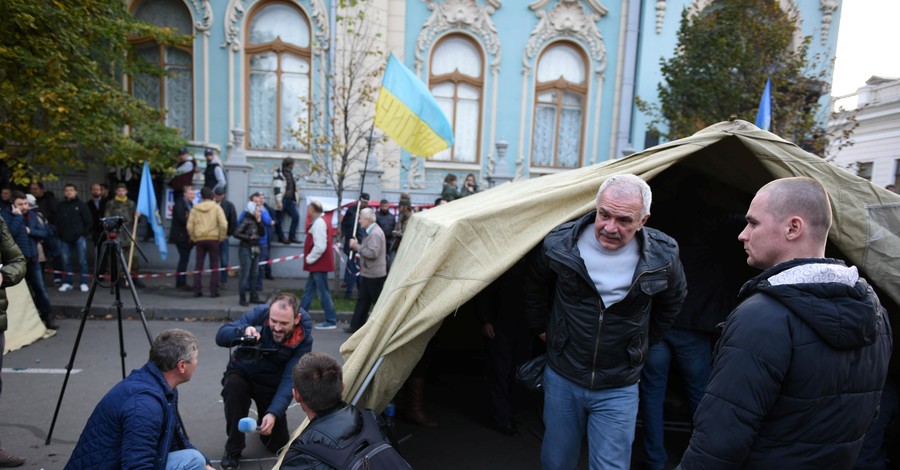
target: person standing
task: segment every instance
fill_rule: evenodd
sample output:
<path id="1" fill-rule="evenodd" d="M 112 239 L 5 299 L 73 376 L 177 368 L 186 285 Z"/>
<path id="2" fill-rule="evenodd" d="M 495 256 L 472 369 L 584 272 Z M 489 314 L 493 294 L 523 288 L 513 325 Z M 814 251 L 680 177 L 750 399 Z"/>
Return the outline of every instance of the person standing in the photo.
<path id="1" fill-rule="evenodd" d="M 479 192 L 479 188 L 477 184 L 475 176 L 473 173 L 469 173 L 466 177 L 461 188 L 459 193 L 459 197 L 462 198 Z"/>
<path id="2" fill-rule="evenodd" d="M 186 273 L 192 247 L 193 246 L 187 229 L 187 223 L 193 204 L 196 193 L 193 186 L 185 185 L 183 189 L 182 197 L 176 198 L 174 204 L 169 238 L 169 242 L 175 244 L 179 254 L 179 258 L 176 270 L 176 288 L 184 290 L 194 290 L 186 285 Z"/>
<path id="3" fill-rule="evenodd" d="M 447 202 L 452 202 L 452 201 L 460 198 L 460 194 L 457 185 L 457 176 L 451 173 L 446 175 L 443 182 L 442 190 L 440 198 Z"/>
<path id="4" fill-rule="evenodd" d="M 247 295 L 249 293 L 250 302 L 257 303 L 262 303 L 259 298 L 257 289 L 258 263 L 260 250 L 259 241 L 265 234 L 265 228 L 262 221 L 262 208 L 253 201 L 249 201 L 243 214 L 239 225 L 233 236 L 240 240 L 239 255 L 240 264 L 239 291 L 239 302 L 241 306 L 248 306 Z"/>
<path id="5" fill-rule="evenodd" d="M 204 173 L 204 186 L 213 190 L 225 190 L 227 182 L 225 172 L 219 159 L 215 154 L 214 149 L 206 148 L 204 153 L 207 163 Z"/>
<path id="6" fill-rule="evenodd" d="M 114 198 L 106 202 L 104 217 L 122 217 L 124 227 L 130 231 L 133 229 L 136 218 L 140 216 L 136 209 L 136 203 L 128 198 L 128 190 L 125 183 L 120 183 L 116 185 Z M 128 265 L 129 271 L 132 276 L 131 281 L 137 287 L 145 287 L 143 282 L 139 279 L 133 277 L 139 272 L 139 262 L 140 254 L 135 252 L 129 260 L 129 253 L 132 253 L 132 239 L 135 235 L 133 232 L 131 238 L 126 235 L 119 237 L 121 249 Z"/>
<path id="7" fill-rule="evenodd" d="M 63 284 L 59 288 L 59 292 L 66 292 L 73 289 L 73 256 L 77 257 L 80 288 L 81 292 L 88 292 L 89 288 L 87 282 L 88 267 L 87 256 L 87 246 L 86 239 L 92 232 L 93 222 L 87 205 L 79 199 L 76 187 L 72 184 L 66 184 L 64 188 L 64 199 L 58 203 L 56 210 L 57 220 L 57 226 L 61 243 L 65 275 Z"/>
<path id="8" fill-rule="evenodd" d="M 43 183 L 39 181 L 31 182 L 29 191 L 36 199 L 38 210 L 43 216 L 49 230 L 48 237 L 43 244 L 45 256 L 51 260 L 47 264 L 51 265 L 54 271 L 53 276 L 53 286 L 60 286 L 62 283 L 62 275 L 61 273 L 64 269 L 61 247 L 56 226 L 56 208 L 58 204 L 53 191 L 46 191 Z"/>
<path id="9" fill-rule="evenodd" d="M 295 178 L 292 172 L 294 167 L 294 161 L 292 157 L 288 157 L 283 160 L 280 168 L 276 169 L 273 175 L 273 189 L 276 205 L 276 229 L 279 242 L 284 243 L 301 243 L 297 237 L 297 233 L 299 226 L 299 212 L 296 205 L 299 195 L 297 191 L 296 182 Z M 286 213 L 292 220 L 287 235 L 283 231 L 283 218 Z"/>
<path id="10" fill-rule="evenodd" d="M 380 202 L 379 209 L 376 213 L 376 222 L 385 235 L 386 245 L 388 248 L 388 252 L 393 243 L 393 235 L 396 225 L 396 216 L 390 211 L 390 202 L 386 199 L 382 199 Z"/>
<path id="11" fill-rule="evenodd" d="M 312 200 L 307 207 L 307 216 L 308 224 L 306 238 L 304 245 L 304 270 L 309 273 L 301 300 L 301 306 L 303 310 L 309 311 L 314 297 L 318 294 L 324 312 L 325 320 L 315 325 L 314 329 L 335 329 L 337 322 L 333 301 L 328 286 L 327 273 L 334 271 L 334 255 L 332 251 L 332 242 L 328 232 L 327 224 L 322 216 L 324 212 L 321 202 Z"/>
<path id="12" fill-rule="evenodd" d="M 842 261 L 825 257 L 826 244 L 832 221 L 832 208 L 823 185 L 810 177 L 776 179 L 762 187 L 756 194 L 746 214 L 747 225 L 738 237 L 747 253 L 747 265 L 764 271 L 741 287 L 738 306 L 729 314 L 716 349 L 716 356 L 709 382 L 694 419 L 694 430 L 679 469 L 722 468 L 811 468 L 850 469 L 855 463 L 867 430 L 876 417 L 892 351 L 891 331 L 886 312 L 871 286 L 860 276 L 856 267 L 848 267 Z"/>
<path id="13" fill-rule="evenodd" d="M 5 348 L 5 332 L 8 326 L 7 314 L 8 302 L 6 292 L 6 288 L 17 284 L 25 278 L 27 270 L 27 261 L 10 233 L 5 221 L 0 216 L 0 371 L 2 371 L 3 352 Z M 16 467 L 24 464 L 25 460 L 12 454 L 0 447 L 0 465 L 7 467 Z M 0 395 L 2 395 L 2 375 L 0 375 Z"/>
<path id="14" fill-rule="evenodd" d="M 196 170 L 196 163 L 185 147 L 179 150 L 177 159 L 174 165 L 175 175 L 170 182 L 170 185 L 173 189 L 173 197 L 176 201 L 183 196 L 187 186 L 192 186 L 193 177 Z"/>
<path id="15" fill-rule="evenodd" d="M 199 341 L 193 333 L 180 329 L 168 329 L 159 334 L 152 343 L 147 363 L 114 386 L 100 401 L 90 416 L 66 465 L 65 469 L 101 469 L 150 468 L 172 470 L 214 470 L 209 461 L 189 440 L 178 410 L 178 386 L 191 380 L 198 366 Z"/>
<path id="16" fill-rule="evenodd" d="M 224 267 L 229 267 L 230 263 L 230 250 L 229 239 L 234 233 L 238 226 L 236 209 L 233 203 L 232 203 L 225 198 L 225 187 L 218 187 L 214 189 L 214 199 L 221 207 L 225 215 L 228 225 L 227 238 L 220 243 L 220 264 Z M 220 274 L 220 280 L 221 284 L 226 284 L 228 277 L 228 270 L 223 270 Z"/>
<path id="17" fill-rule="evenodd" d="M 365 208 L 360 212 L 359 221 L 360 228 L 366 234 L 362 244 L 356 238 L 350 239 L 350 248 L 359 253 L 360 275 L 362 282 L 359 299 L 357 301 L 350 326 L 345 331 L 351 333 L 356 332 L 368 319 L 370 307 L 376 303 L 382 291 L 387 274 L 386 265 L 386 253 L 385 236 L 381 229 L 376 223 L 375 214 L 373 208 Z"/>
<path id="18" fill-rule="evenodd" d="M 29 202 L 25 194 L 16 190 L 11 198 L 13 202 L 10 212 L 2 211 L 2 217 L 7 224 L 8 229 L 27 262 L 26 281 L 36 308 L 42 321 L 48 329 L 57 329 L 53 316 L 49 298 L 45 288 L 39 260 L 38 243 L 47 237 L 47 228 L 38 218 L 36 213 L 31 213 Z"/>
<path id="19" fill-rule="evenodd" d="M 222 209 L 213 199 L 213 191 L 205 186 L 201 191 L 201 202 L 192 209 L 188 218 L 187 227 L 191 241 L 196 246 L 194 284 L 194 297 L 202 297 L 202 272 L 205 259 L 208 253 L 210 260 L 210 297 L 219 297 L 219 247 L 221 243 L 227 236 L 228 224 Z"/>
<path id="20" fill-rule="evenodd" d="M 685 280 L 676 242 L 664 233 L 645 226 L 650 214 L 652 194 L 646 182 L 631 173 L 609 176 L 598 189 L 595 211 L 556 227 L 540 245 L 524 282 L 528 324 L 547 345 L 547 364 L 543 375 L 545 431 L 541 451 L 541 462 L 544 469 L 570 469 L 576 467 L 583 436 L 587 430 L 590 468 L 629 469 L 638 405 L 638 382 L 648 346 L 658 342 L 680 311 L 686 292 Z"/>
<path id="21" fill-rule="evenodd" d="M 361 193 L 357 203 L 348 207 L 341 221 L 341 228 L 343 240 L 344 241 L 342 250 L 347 260 L 344 275 L 345 299 L 350 299 L 355 285 L 360 290 L 361 279 L 359 277 L 359 268 L 357 260 L 350 247 L 350 240 L 355 236 L 361 244 L 365 237 L 365 232 L 356 227 L 356 233 L 354 233 L 354 227 L 358 220 L 358 211 L 367 207 L 370 199 L 369 193 Z"/>
<path id="22" fill-rule="evenodd" d="M 87 202 L 87 206 L 90 212 L 92 220 L 92 241 L 94 246 L 97 245 L 103 233 L 103 227 L 100 219 L 104 217 L 107 198 L 103 193 L 103 189 L 100 183 L 91 183 L 90 189 L 91 193 L 91 197 Z"/>

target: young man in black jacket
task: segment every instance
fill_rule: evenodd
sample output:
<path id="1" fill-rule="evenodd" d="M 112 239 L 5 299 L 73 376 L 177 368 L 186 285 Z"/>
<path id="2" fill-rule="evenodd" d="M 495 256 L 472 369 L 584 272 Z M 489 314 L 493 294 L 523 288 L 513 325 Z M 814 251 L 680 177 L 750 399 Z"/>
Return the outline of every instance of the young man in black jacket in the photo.
<path id="1" fill-rule="evenodd" d="M 64 269 L 67 273 L 62 284 L 59 289 L 60 292 L 65 292 L 73 289 L 74 283 L 73 273 L 74 269 L 73 257 L 77 256 L 80 288 L 83 293 L 89 290 L 88 284 L 87 238 L 92 232 L 93 222 L 87 205 L 79 199 L 76 187 L 72 184 L 66 184 L 64 188 L 64 199 L 58 203 L 56 210 L 57 228 L 62 247 Z"/>

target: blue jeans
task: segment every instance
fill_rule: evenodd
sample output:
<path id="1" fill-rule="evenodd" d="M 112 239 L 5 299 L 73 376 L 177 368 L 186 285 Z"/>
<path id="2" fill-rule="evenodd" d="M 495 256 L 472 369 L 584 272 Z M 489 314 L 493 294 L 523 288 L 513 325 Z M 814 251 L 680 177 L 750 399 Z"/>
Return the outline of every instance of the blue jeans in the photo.
<path id="1" fill-rule="evenodd" d="M 170 452 L 167 457 L 166 470 L 205 470 L 206 466 L 206 460 L 202 453 L 195 449 L 186 449 Z"/>
<path id="2" fill-rule="evenodd" d="M 61 241 L 62 254 L 64 267 L 64 271 L 68 272 L 64 278 L 64 283 L 73 284 L 73 271 L 72 260 L 73 250 L 78 258 L 79 270 L 79 283 L 85 284 L 88 282 L 86 275 L 88 271 L 86 241 L 85 237 L 80 237 L 76 240 L 71 242 L 67 241 Z"/>
<path id="3" fill-rule="evenodd" d="M 219 250 L 220 254 L 220 267 L 225 268 L 229 267 L 229 240 L 227 236 L 226 239 L 221 242 Z M 228 274 L 228 270 L 223 270 L 220 274 L 220 282 L 223 284 L 227 282 Z"/>
<path id="4" fill-rule="evenodd" d="M 673 328 L 667 332 L 659 343 L 650 346 L 642 373 L 640 385 L 640 411 L 643 423 L 643 445 L 645 456 L 645 467 L 652 470 L 664 470 L 667 459 L 667 455 L 664 444 L 664 406 L 670 363 L 675 363 L 685 383 L 690 410 L 692 417 L 704 394 L 711 370 L 712 354 L 712 343 L 709 335 L 683 329 Z"/>
<path id="5" fill-rule="evenodd" d="M 570 470 L 576 468 L 584 432 L 588 431 L 590 469 L 616 469 L 629 470 L 630 458 L 638 406 L 638 384 L 620 388 L 592 390 L 582 387 L 558 374 L 548 365 L 544 373 L 544 416 L 545 430 L 541 451 L 542 469 Z"/>
<path id="6" fill-rule="evenodd" d="M 300 217 L 296 204 L 296 201 L 284 199 L 282 202 L 282 211 L 276 211 L 276 219 L 279 226 L 277 236 L 279 240 L 282 239 L 296 240 Z M 286 237 L 281 231 L 283 228 L 283 220 L 285 213 L 292 219 Z"/>
<path id="7" fill-rule="evenodd" d="M 251 299 L 256 299 L 258 290 L 257 285 L 258 271 L 258 255 L 252 252 L 252 248 L 241 246 L 239 250 L 240 269 L 239 274 L 239 294 L 243 295 L 249 292 Z"/>
<path id="8" fill-rule="evenodd" d="M 321 303 L 325 314 L 325 323 L 332 325 L 336 325 L 336 314 L 333 303 L 327 283 L 327 272 L 309 272 L 309 276 L 301 300 L 301 308 L 308 312 L 315 294 L 318 294 Z"/>
<path id="9" fill-rule="evenodd" d="M 26 282 L 32 292 L 32 296 L 36 307 L 42 320 L 47 321 L 51 318 L 52 313 L 49 298 L 44 283 L 43 275 L 40 264 L 36 258 L 27 261 Z M 3 350 L 0 350 L 1 355 Z"/>

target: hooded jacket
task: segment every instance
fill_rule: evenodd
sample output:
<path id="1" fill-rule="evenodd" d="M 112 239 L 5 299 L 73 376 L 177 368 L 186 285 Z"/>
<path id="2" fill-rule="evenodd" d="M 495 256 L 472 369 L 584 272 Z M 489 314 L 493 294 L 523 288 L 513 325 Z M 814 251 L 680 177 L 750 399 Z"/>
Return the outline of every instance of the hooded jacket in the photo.
<path id="1" fill-rule="evenodd" d="M 191 211 L 187 221 L 187 229 L 192 241 L 196 242 L 208 240 L 221 241 L 227 238 L 228 223 L 221 207 L 213 200 L 207 199 L 194 206 Z"/>
<path id="2" fill-rule="evenodd" d="M 772 267 L 746 283 L 740 291 L 741 304 L 727 317 L 707 389 L 694 418 L 694 433 L 679 467 L 684 469 L 731 468 L 850 469 L 854 464 L 866 431 L 876 416 L 892 350 L 890 328 L 885 312 L 873 290 L 858 274 L 856 269 L 834 259 L 796 259 Z"/>
<path id="3" fill-rule="evenodd" d="M 2 263 L 2 267 L 0 267 L 0 276 L 2 276 L 2 283 L 0 289 L 0 333 L 5 332 L 8 326 L 6 313 L 8 305 L 6 293 L 6 287 L 16 285 L 24 279 L 27 269 L 27 262 L 25 257 L 17 245 L 6 224 L 2 217 L 0 217 L 0 263 Z"/>
<path id="4" fill-rule="evenodd" d="M 685 279 L 676 242 L 664 233 L 645 226 L 634 236 L 639 244 L 639 258 L 630 288 L 623 299 L 609 306 L 604 304 L 578 250 L 577 239 L 594 222 L 596 210 L 578 219 L 562 224 L 547 236 L 535 256 L 531 271 L 525 281 L 525 294 L 529 326 L 538 333 L 546 331 L 547 363 L 554 371 L 580 386 L 591 390 L 626 387 L 638 382 L 649 344 L 657 342 L 674 322 L 686 294 Z"/>

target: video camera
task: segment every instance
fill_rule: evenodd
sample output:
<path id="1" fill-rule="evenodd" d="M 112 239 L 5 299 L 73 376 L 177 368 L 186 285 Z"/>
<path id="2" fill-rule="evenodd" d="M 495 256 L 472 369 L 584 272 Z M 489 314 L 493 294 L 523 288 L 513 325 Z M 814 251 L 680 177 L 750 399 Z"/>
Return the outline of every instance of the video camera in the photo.
<path id="1" fill-rule="evenodd" d="M 257 336 L 247 335 L 239 338 L 233 341 L 231 346 L 235 348 L 233 355 L 236 360 L 242 362 L 252 362 L 277 351 L 277 349 L 273 349 L 263 348 Z"/>
<path id="2" fill-rule="evenodd" d="M 117 232 L 124 226 L 125 218 L 120 216 L 112 216 L 108 217 L 104 217 L 100 219 L 102 226 L 104 231 L 109 232 Z"/>

